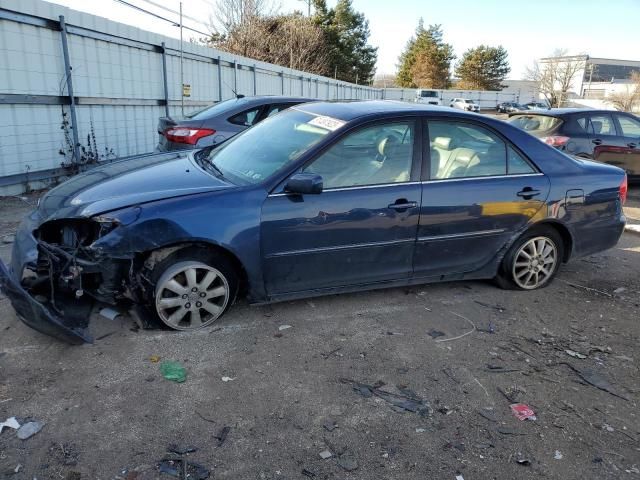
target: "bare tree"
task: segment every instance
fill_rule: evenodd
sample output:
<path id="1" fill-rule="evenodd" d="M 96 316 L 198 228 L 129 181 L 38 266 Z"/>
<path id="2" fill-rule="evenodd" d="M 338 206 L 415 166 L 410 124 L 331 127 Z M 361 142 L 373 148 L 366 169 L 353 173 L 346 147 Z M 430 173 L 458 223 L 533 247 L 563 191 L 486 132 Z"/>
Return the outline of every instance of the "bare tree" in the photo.
<path id="1" fill-rule="evenodd" d="M 606 102 L 614 106 L 618 110 L 629 112 L 635 111 L 636 109 L 640 109 L 640 71 L 634 71 L 631 75 L 631 84 L 627 85 L 625 91 L 613 93 L 608 95 Z"/>
<path id="2" fill-rule="evenodd" d="M 310 19 L 299 14 L 291 14 L 256 18 L 250 23 L 239 24 L 231 29 L 225 37 L 210 41 L 215 47 L 228 52 L 244 55 L 253 59 L 321 75 L 328 75 L 329 53 L 326 47 L 324 34 L 321 28 Z"/>
<path id="3" fill-rule="evenodd" d="M 211 15 L 209 19 L 210 28 L 213 33 L 212 38 L 213 43 L 223 40 L 231 40 L 235 44 L 239 46 L 239 51 L 235 52 L 244 56 L 249 56 L 249 44 L 257 33 L 256 28 L 254 28 L 261 18 L 274 15 L 276 14 L 279 8 L 275 5 L 273 0 L 217 0 L 216 5 L 215 14 Z"/>
<path id="4" fill-rule="evenodd" d="M 551 57 L 540 60 L 535 62 L 532 68 L 528 68 L 525 77 L 537 83 L 539 91 L 545 98 L 550 107 L 561 107 L 567 100 L 568 94 L 573 87 L 577 74 L 585 69 L 587 55 L 567 56 L 566 50 L 556 50 Z"/>

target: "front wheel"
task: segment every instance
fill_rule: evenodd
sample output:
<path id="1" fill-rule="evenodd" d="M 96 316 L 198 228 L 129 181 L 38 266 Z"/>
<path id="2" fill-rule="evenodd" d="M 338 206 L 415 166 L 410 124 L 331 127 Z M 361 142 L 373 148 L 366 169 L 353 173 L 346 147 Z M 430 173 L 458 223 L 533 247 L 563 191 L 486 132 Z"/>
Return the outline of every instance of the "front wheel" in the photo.
<path id="1" fill-rule="evenodd" d="M 170 328 L 178 330 L 193 330 L 209 326 L 222 316 L 234 299 L 238 288 L 238 278 L 232 265 L 226 258 L 211 254 L 205 251 L 193 250 L 195 251 L 178 251 L 166 258 L 153 269 L 152 277 L 155 287 L 152 307 L 159 319 Z"/>
<path id="2" fill-rule="evenodd" d="M 506 289 L 533 290 L 547 286 L 553 280 L 559 269 L 564 254 L 562 238 L 556 230 L 551 227 L 543 226 L 530 230 L 514 243 L 503 260 L 496 279 L 499 286 Z"/>

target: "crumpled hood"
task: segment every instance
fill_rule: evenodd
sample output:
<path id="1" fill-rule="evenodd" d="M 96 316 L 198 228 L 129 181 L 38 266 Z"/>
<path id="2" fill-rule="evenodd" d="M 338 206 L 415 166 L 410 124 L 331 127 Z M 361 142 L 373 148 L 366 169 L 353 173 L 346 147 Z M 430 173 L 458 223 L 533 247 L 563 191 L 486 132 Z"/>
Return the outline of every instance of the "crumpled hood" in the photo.
<path id="1" fill-rule="evenodd" d="M 167 153 L 139 156 L 98 167 L 76 176 L 53 189 L 40 199 L 38 210 L 41 220 L 74 217 L 87 217 L 130 206 L 157 200 L 233 187 L 233 185 L 224 181 L 201 169 L 193 159 L 193 153 Z"/>

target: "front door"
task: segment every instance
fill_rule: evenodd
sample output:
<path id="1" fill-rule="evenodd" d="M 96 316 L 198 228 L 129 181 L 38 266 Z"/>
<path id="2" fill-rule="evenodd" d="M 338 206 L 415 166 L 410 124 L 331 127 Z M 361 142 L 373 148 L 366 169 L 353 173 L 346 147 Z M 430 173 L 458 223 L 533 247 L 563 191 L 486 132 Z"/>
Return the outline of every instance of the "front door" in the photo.
<path id="1" fill-rule="evenodd" d="M 459 274 L 477 270 L 488 264 L 502 247 L 542 208 L 549 191 L 549 181 L 517 149 L 483 126 L 470 122 L 432 120 L 428 122 L 428 136 L 430 147 L 430 170 L 427 181 L 423 182 L 422 203 L 414 263 L 414 277 L 428 277 Z"/>
<path id="2" fill-rule="evenodd" d="M 305 167 L 301 171 L 322 175 L 325 190 L 319 194 L 297 195 L 277 191 L 268 197 L 263 206 L 261 227 L 263 267 L 267 292 L 271 297 L 305 291 L 336 287 L 361 285 L 409 278 L 417 232 L 421 190 L 419 180 L 420 148 L 416 148 L 416 125 L 414 120 L 399 120 L 362 127 L 346 134 Z"/>
<path id="3" fill-rule="evenodd" d="M 601 162 L 610 164 L 624 168 L 626 160 L 627 153 L 629 149 L 625 144 L 624 138 L 618 133 L 612 115 L 607 113 L 598 113 L 589 115 L 592 143 L 595 145 L 593 153 L 593 159 Z"/>

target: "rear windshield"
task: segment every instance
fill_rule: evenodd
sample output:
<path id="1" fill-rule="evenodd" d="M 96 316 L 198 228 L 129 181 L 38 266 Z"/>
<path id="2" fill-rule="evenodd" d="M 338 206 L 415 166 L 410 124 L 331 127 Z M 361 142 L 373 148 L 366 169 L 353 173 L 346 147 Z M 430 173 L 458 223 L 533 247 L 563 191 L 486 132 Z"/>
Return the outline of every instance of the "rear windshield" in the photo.
<path id="1" fill-rule="evenodd" d="M 431 98 L 433 97 L 437 97 L 437 92 L 435 91 L 422 91 L 421 93 L 421 97 L 427 97 Z"/>
<path id="2" fill-rule="evenodd" d="M 229 111 L 240 105 L 247 102 L 247 100 L 234 98 L 228 100 L 217 103 L 211 106 L 201 110 L 196 111 L 186 115 L 187 118 L 194 120 L 205 120 L 224 113 Z"/>
<path id="3" fill-rule="evenodd" d="M 519 115 L 511 117 L 509 123 L 521 129 L 529 132 L 546 131 L 553 129 L 561 123 L 561 120 L 555 117 L 543 115 Z"/>

